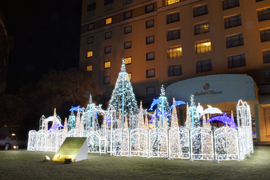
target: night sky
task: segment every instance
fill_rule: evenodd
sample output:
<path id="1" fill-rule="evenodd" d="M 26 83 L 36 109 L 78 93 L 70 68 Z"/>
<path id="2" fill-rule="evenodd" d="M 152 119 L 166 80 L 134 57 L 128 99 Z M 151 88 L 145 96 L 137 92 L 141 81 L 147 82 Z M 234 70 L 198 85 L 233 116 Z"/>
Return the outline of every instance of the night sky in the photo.
<path id="1" fill-rule="evenodd" d="M 8 81 L 7 89 L 6 93 L 16 94 L 19 89 L 30 82 L 35 83 L 50 69 L 64 70 L 71 67 L 78 67 L 79 59 L 81 8 L 81 0 L 0 0 L 0 7 L 5 17 L 7 27 L 8 35 L 13 36 L 14 40 L 13 49 L 10 54 L 9 64 Z"/>

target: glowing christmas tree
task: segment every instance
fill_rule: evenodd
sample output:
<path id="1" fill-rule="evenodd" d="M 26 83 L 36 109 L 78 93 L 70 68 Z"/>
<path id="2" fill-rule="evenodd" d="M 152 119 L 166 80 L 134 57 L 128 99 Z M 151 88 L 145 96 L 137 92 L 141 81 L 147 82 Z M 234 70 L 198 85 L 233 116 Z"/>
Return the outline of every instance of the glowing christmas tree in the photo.
<path id="1" fill-rule="evenodd" d="M 112 105 L 117 111 L 120 110 L 121 110 L 122 114 L 121 118 L 125 118 L 123 117 L 131 112 L 138 113 L 139 109 L 138 108 L 137 102 L 134 95 L 132 86 L 127 72 L 126 73 L 125 63 L 125 59 L 123 58 L 122 60 L 121 71 L 118 76 L 115 86 L 114 90 L 113 90 L 111 98 L 109 102 L 109 106 Z M 124 123 L 124 120 L 122 119 L 122 123 Z M 137 124 L 134 122 L 133 122 L 133 123 Z"/>
<path id="2" fill-rule="evenodd" d="M 171 129 L 176 128 L 180 127 L 179 126 L 178 124 L 178 120 L 177 116 L 175 102 L 175 98 L 173 98 L 173 107 L 172 111 L 171 124 Z"/>

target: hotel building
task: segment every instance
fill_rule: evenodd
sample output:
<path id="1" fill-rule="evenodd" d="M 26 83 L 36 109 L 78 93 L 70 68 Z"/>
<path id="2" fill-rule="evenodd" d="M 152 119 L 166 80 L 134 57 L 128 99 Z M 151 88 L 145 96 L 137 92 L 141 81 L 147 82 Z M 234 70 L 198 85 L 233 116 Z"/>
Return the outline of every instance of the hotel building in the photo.
<path id="1" fill-rule="evenodd" d="M 126 69 L 130 76 L 131 81 L 137 100 L 142 100 L 145 107 L 149 107 L 152 99 L 159 97 L 161 84 L 165 86 L 168 99 L 171 103 L 173 97 L 179 100 L 189 101 L 189 94 L 195 94 L 196 103 L 200 102 L 206 109 L 206 104 L 210 104 L 229 114 L 232 110 L 236 117 L 236 105 L 239 98 L 247 101 L 251 108 L 252 120 L 254 128 L 254 138 L 258 141 L 270 141 L 270 0 L 83 0 L 82 7 L 80 57 L 79 67 L 83 70 L 93 72 L 95 88 L 98 93 L 109 99 L 120 70 L 121 59 L 125 57 Z M 180 117 L 185 117 L 185 111 L 182 109 Z"/>

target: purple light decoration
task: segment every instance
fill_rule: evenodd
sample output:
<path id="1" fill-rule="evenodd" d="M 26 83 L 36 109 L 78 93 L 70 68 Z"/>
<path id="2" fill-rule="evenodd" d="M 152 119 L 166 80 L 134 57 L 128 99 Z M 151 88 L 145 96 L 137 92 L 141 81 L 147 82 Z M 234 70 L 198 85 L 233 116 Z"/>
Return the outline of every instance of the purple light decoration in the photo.
<path id="1" fill-rule="evenodd" d="M 149 122 L 150 125 L 154 119 L 162 116 L 163 115 L 162 111 L 158 110 L 157 109 L 157 114 L 153 116 L 152 117 L 150 121 Z M 171 114 L 168 112 L 164 112 L 164 117 L 171 117 Z"/>
<path id="2" fill-rule="evenodd" d="M 106 121 L 108 121 L 108 125 L 112 124 L 111 123 L 111 120 L 109 115 L 106 115 L 104 119 Z"/>
<path id="3" fill-rule="evenodd" d="M 223 123 L 224 124 L 226 124 L 233 128 L 237 129 L 237 127 L 234 121 L 234 119 L 227 116 L 226 113 L 222 112 L 224 113 L 220 116 L 219 116 L 211 117 L 213 118 L 206 120 L 210 122 L 213 121 L 219 121 Z"/>
<path id="4" fill-rule="evenodd" d="M 64 126 L 60 124 L 56 123 L 49 129 L 49 131 L 58 129 L 59 128 L 64 128 Z"/>

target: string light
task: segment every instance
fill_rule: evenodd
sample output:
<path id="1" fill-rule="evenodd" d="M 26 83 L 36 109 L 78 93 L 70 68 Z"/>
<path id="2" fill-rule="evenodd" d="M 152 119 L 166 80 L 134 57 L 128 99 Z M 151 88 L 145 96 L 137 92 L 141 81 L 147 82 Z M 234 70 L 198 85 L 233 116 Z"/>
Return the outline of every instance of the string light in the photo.
<path id="1" fill-rule="evenodd" d="M 56 110 L 54 110 L 54 115 L 46 119 L 44 115 L 40 119 L 40 127 L 38 132 L 34 130 L 29 131 L 28 146 L 28 151 L 57 151 L 64 141 L 66 137 L 87 137 L 88 152 L 97 153 L 105 153 L 110 152 L 110 155 L 123 156 L 155 157 L 189 159 L 194 160 L 242 160 L 254 152 L 253 146 L 252 133 L 251 114 L 249 105 L 240 99 L 236 107 L 237 115 L 237 127 L 236 127 L 232 113 L 230 118 L 225 114 L 209 119 L 209 114 L 221 113 L 220 109 L 209 106 L 204 111 L 201 105 L 196 106 L 194 100 L 194 96 L 190 95 L 190 107 L 187 102 L 186 122 L 184 127 L 179 127 L 176 106 L 184 102 L 177 102 L 173 99 L 172 111 L 170 114 L 170 107 L 165 94 L 165 90 L 162 85 L 159 99 L 155 99 L 154 103 L 151 108 L 157 104 L 157 109 L 153 114 L 149 114 L 146 110 L 142 108 L 142 102 L 140 102 L 140 108 L 138 108 L 128 76 L 125 69 L 125 65 L 123 60 L 120 73 L 107 110 L 103 110 L 100 105 L 96 105 L 92 101 L 91 94 L 85 112 L 81 110 L 79 106 L 72 109 L 69 119 L 64 121 L 64 126 L 62 126 L 60 117 L 56 116 Z M 212 129 L 209 121 L 220 120 L 226 125 L 219 128 Z M 103 122 L 101 128 L 98 122 L 98 115 L 103 117 Z M 52 127 L 48 129 L 48 122 L 52 122 Z M 77 110 L 77 116 L 75 116 L 73 110 Z M 148 117 L 152 118 L 148 123 Z M 148 128 L 151 123 L 152 129 Z M 202 125 L 200 121 L 202 116 Z"/>

